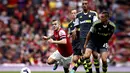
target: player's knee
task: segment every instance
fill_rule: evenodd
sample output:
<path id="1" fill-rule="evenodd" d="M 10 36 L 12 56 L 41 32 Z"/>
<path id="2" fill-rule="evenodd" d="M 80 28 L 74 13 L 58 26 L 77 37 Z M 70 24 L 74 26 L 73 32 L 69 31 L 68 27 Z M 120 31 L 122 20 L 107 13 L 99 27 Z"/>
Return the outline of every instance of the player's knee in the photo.
<path id="1" fill-rule="evenodd" d="M 104 63 L 107 63 L 107 58 L 102 58 L 102 62 Z"/>
<path id="2" fill-rule="evenodd" d="M 107 53 L 103 53 L 101 54 L 102 62 L 105 62 L 106 64 L 108 55 Z"/>
<path id="3" fill-rule="evenodd" d="M 84 58 L 90 58 L 92 51 L 91 49 L 86 49 L 84 56 Z"/>
<path id="4" fill-rule="evenodd" d="M 86 58 L 90 58 L 91 55 L 88 53 L 89 54 L 84 54 L 83 58 L 84 56 L 85 60 Z"/>
<path id="5" fill-rule="evenodd" d="M 79 57 L 78 56 L 74 56 L 73 58 L 73 62 L 76 63 L 78 61 Z"/>
<path id="6" fill-rule="evenodd" d="M 96 52 L 92 52 L 94 59 L 98 59 L 98 53 Z"/>
<path id="7" fill-rule="evenodd" d="M 73 58 L 73 62 L 75 63 L 79 60 L 77 58 Z"/>
<path id="8" fill-rule="evenodd" d="M 47 64 L 51 65 L 52 63 L 49 61 L 47 61 Z"/>

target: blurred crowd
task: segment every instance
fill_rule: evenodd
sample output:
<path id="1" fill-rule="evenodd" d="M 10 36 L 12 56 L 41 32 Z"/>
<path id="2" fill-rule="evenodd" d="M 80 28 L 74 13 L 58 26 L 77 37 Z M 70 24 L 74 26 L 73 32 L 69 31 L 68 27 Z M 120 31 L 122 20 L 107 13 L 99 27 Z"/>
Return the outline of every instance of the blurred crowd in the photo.
<path id="1" fill-rule="evenodd" d="M 70 21 L 70 12 L 72 9 L 76 9 L 79 11 L 83 10 L 82 9 L 82 4 L 80 0 L 0 0 L 0 64 L 9 63 L 23 63 L 27 65 L 41 65 L 45 64 L 47 59 L 56 49 L 56 45 L 47 43 L 46 41 L 42 39 L 42 36 L 45 35 L 49 36 L 53 33 L 53 29 L 51 24 L 51 20 L 55 19 L 59 19 L 64 29 L 67 29 L 68 25 Z M 110 12 L 111 16 L 110 20 L 116 23 L 117 28 L 115 33 L 109 42 L 109 49 L 110 53 L 109 57 L 111 65 L 120 65 L 118 66 L 129 65 L 126 63 L 130 63 L 130 8 L 130 4 L 129 0 L 87 0 L 90 2 L 89 5 L 90 9 L 97 11 L 99 13 L 104 10 L 106 10 Z"/>

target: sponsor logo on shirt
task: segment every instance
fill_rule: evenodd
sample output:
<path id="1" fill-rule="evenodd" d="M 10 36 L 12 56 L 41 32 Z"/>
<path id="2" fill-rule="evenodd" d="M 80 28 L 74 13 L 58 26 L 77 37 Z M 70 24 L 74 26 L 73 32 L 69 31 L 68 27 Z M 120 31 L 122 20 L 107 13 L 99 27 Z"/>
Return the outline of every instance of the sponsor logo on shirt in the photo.
<path id="1" fill-rule="evenodd" d="M 80 21 L 80 24 L 87 23 L 91 23 L 91 20 L 83 20 L 85 21 Z"/>

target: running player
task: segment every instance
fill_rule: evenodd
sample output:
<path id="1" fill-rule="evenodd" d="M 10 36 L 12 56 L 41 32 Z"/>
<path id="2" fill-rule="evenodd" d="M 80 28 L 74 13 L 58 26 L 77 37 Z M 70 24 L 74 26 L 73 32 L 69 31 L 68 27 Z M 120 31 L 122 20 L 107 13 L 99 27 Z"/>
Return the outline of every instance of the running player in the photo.
<path id="1" fill-rule="evenodd" d="M 73 52 L 71 42 L 70 44 L 70 40 L 67 36 L 67 34 L 61 27 L 61 25 L 59 21 L 57 20 L 53 20 L 52 24 L 54 28 L 54 34 L 51 36 L 54 36 L 55 40 L 53 40 L 53 39 L 49 37 L 43 36 L 43 40 L 44 39 L 48 40 L 49 43 L 57 44 L 58 46 L 57 51 L 56 51 L 48 58 L 47 62 L 49 65 L 57 63 L 57 61 L 61 61 L 62 59 L 64 71 L 65 73 L 69 73 L 69 68 L 71 61 Z"/>

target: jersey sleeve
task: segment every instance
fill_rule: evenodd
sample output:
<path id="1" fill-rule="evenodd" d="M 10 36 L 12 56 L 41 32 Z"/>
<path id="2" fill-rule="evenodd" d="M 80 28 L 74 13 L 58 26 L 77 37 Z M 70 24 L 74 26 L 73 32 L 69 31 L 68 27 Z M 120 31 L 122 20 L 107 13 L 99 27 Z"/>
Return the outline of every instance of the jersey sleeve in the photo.
<path id="1" fill-rule="evenodd" d="M 60 30 L 59 33 L 60 39 L 66 38 L 66 32 L 64 30 Z"/>
<path id="2" fill-rule="evenodd" d="M 74 26 L 74 20 L 70 22 L 68 28 L 68 33 L 71 34 L 75 27 Z"/>
<path id="3" fill-rule="evenodd" d="M 90 29 L 90 32 L 94 32 L 94 27 L 93 25 Z"/>
<path id="4" fill-rule="evenodd" d="M 81 12 L 77 13 L 76 17 L 74 21 L 74 27 L 76 27 L 80 25 L 79 15 L 80 13 Z"/>
<path id="5" fill-rule="evenodd" d="M 67 27 L 68 30 L 69 35 L 71 33 L 70 24 L 69 22 L 68 29 Z"/>
<path id="6" fill-rule="evenodd" d="M 71 31 L 69 27 L 68 29 L 68 33 L 71 34 Z"/>
<path id="7" fill-rule="evenodd" d="M 98 19 L 98 17 L 96 16 L 93 17 L 93 22 L 97 21 Z"/>
<path id="8" fill-rule="evenodd" d="M 100 20 L 98 20 L 94 22 L 90 29 L 90 32 L 94 32 L 95 30 L 95 25 L 96 25 L 102 21 Z"/>
<path id="9" fill-rule="evenodd" d="M 74 25 L 75 27 L 79 25 L 79 20 L 78 16 L 75 20 Z"/>
<path id="10" fill-rule="evenodd" d="M 98 20 L 98 16 L 97 12 L 94 12 L 95 14 L 93 18 L 93 22 L 97 21 Z"/>
<path id="11" fill-rule="evenodd" d="M 96 22 L 94 22 L 90 29 L 90 32 L 94 32 L 94 28 L 96 24 Z"/>
<path id="12" fill-rule="evenodd" d="M 112 22 L 110 20 L 110 25 L 112 25 L 114 29 L 112 31 L 114 32 L 116 29 L 116 25 Z"/>

